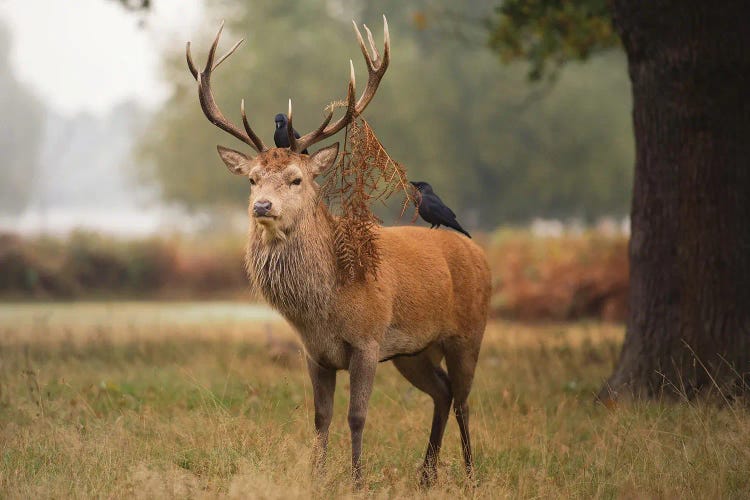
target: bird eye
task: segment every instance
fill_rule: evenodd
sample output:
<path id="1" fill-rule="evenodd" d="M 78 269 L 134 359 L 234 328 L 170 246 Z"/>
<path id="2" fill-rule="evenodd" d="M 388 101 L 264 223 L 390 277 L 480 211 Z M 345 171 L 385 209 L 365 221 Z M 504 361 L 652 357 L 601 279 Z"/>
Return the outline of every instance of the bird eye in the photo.
<path id="1" fill-rule="evenodd" d="M 300 178 L 295 178 L 291 183 L 291 185 L 300 185 L 302 181 L 302 179 Z"/>
<path id="2" fill-rule="evenodd" d="M 255 180 L 251 178 L 250 180 L 249 178 L 249 182 L 251 186 L 253 186 L 257 183 L 256 182 Z"/>

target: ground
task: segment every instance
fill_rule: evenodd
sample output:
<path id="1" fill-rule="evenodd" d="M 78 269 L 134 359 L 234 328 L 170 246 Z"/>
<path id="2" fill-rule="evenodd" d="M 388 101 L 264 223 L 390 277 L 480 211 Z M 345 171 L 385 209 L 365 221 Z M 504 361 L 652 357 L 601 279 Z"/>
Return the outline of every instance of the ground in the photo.
<path id="1" fill-rule="evenodd" d="M 217 303 L 93 303 L 85 304 L 0 304 L 0 496 L 11 498 L 78 497 L 228 497 L 295 498 L 349 496 L 349 440 L 346 418 L 348 375 L 339 374 L 328 466 L 324 475 L 313 477 L 309 464 L 313 433 L 312 391 L 291 331 L 278 317 L 259 307 Z M 451 418 L 441 458 L 439 484 L 430 491 L 419 490 L 417 471 L 427 444 L 432 407 L 428 398 L 411 387 L 388 362 L 380 366 L 365 431 L 364 451 L 366 490 L 356 495 L 379 497 L 541 497 L 545 498 L 594 497 L 726 498 L 750 496 L 750 414 L 737 404 L 711 405 L 699 402 L 643 403 L 606 408 L 593 402 L 593 396 L 612 369 L 624 333 L 621 325 L 587 323 L 533 325 L 509 322 L 492 322 L 488 328 L 471 399 L 477 478 L 475 485 L 464 480 L 456 422 Z"/>

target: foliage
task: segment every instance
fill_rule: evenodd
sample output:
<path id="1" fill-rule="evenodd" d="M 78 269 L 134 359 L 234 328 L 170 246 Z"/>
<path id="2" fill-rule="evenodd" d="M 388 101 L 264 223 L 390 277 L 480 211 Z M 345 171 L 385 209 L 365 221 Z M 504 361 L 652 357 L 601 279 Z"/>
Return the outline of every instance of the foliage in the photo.
<path id="1" fill-rule="evenodd" d="M 133 293 L 142 293 L 158 289 L 165 285 L 170 278 L 172 266 L 175 256 L 169 246 L 157 239 L 122 242 L 109 240 L 93 233 L 78 232 L 72 234 L 65 248 L 66 252 L 62 268 L 79 287 L 87 292 L 126 291 Z"/>
<path id="2" fill-rule="evenodd" d="M 54 239 L 47 237 L 24 239 L 9 234 L 0 234 L 0 295 L 7 297 L 33 297 L 62 298 L 114 296 L 136 297 L 165 295 L 177 297 L 187 294 L 194 297 L 212 294 L 233 295 L 247 287 L 242 264 L 242 243 L 234 241 L 229 246 L 221 240 L 213 240 L 209 246 L 193 241 L 182 241 L 153 238 L 134 240 L 114 239 L 91 233 L 76 232 L 66 239 Z"/>
<path id="3" fill-rule="evenodd" d="M 610 0 L 504 0 L 496 9 L 496 15 L 490 20 L 489 27 L 491 33 L 489 43 L 490 48 L 499 54 L 503 63 L 523 58 L 530 63 L 529 76 L 530 80 L 538 80 L 550 72 L 553 77 L 561 65 L 572 60 L 586 60 L 593 54 L 619 45 L 619 39 L 612 26 Z M 550 63 L 554 64 L 552 70 L 548 67 Z"/>
<path id="4" fill-rule="evenodd" d="M 88 233 L 77 233 L 66 239 L 39 238 L 25 239 L 9 235 L 0 236 L 0 298 L 47 298 L 51 299 L 109 297 L 135 298 L 152 297 L 168 298 L 217 296 L 224 297 L 243 297 L 247 287 L 243 267 L 243 236 L 202 238 L 119 240 Z M 485 247 L 493 274 L 492 315 L 496 317 L 530 320 L 561 320 L 587 318 L 621 321 L 625 319 L 628 285 L 627 243 L 624 237 L 607 237 L 593 233 L 550 238 L 536 237 L 528 232 L 503 229 L 486 236 L 478 233 L 477 241 Z M 349 264 L 340 262 L 344 280 L 360 279 L 377 264 L 364 246 L 372 242 L 370 228 L 355 217 L 343 218 L 337 235 L 340 245 L 352 245 L 351 249 L 339 249 L 342 255 L 348 255 Z M 343 235 L 353 227 L 356 231 L 350 235 Z"/>
<path id="5" fill-rule="evenodd" d="M 145 11 L 149 10 L 152 6 L 151 0 L 114 0 L 122 5 L 122 7 L 128 10 L 135 11 Z"/>
<path id="6" fill-rule="evenodd" d="M 276 362 L 278 347 L 293 337 L 288 328 L 275 320 L 243 321 L 244 309 L 214 317 L 205 305 L 103 303 L 83 305 L 0 306 L 0 389 L 1 492 L 8 498 L 90 497 L 185 498 L 199 497 L 268 498 L 351 497 L 346 377 L 339 376 L 326 472 L 311 475 L 309 460 L 314 438 L 312 392 L 302 354 L 290 347 L 286 363 Z M 746 498 L 750 490 L 750 415 L 740 404 L 718 408 L 698 402 L 671 404 L 648 402 L 608 409 L 592 402 L 592 395 L 614 362 L 624 329 L 591 323 L 534 326 L 505 322 L 489 324 L 471 394 L 471 423 L 478 482 L 465 483 L 457 427 L 452 416 L 448 424 L 439 467 L 440 481 L 431 491 L 419 490 L 417 470 L 428 438 L 432 409 L 431 399 L 409 385 L 388 362 L 379 366 L 367 419 L 364 446 L 366 496 L 382 498 Z"/>
<path id="7" fill-rule="evenodd" d="M 612 53 L 561 75 L 554 88 L 528 88 L 524 65 L 499 66 L 493 53 L 444 33 L 441 28 L 415 26 L 414 14 L 431 1 L 413 5 L 392 1 L 376 4 L 291 0 L 282 4 L 269 0 L 208 1 L 204 36 L 193 36 L 193 52 L 205 52 L 221 17 L 228 19 L 222 47 L 229 47 L 236 38 L 247 37 L 246 43 L 218 69 L 212 81 L 218 103 L 227 116 L 239 123 L 239 102 L 244 97 L 250 122 L 268 144 L 273 130 L 273 115 L 285 109 L 288 97 L 294 100 L 295 126 L 303 133 L 318 125 L 324 105 L 346 95 L 347 59 L 353 59 L 359 76 L 364 74 L 350 19 L 367 22 L 380 42 L 381 12 L 387 12 L 392 39 L 392 63 L 374 100 L 364 114 L 393 158 L 408 169 L 410 180 L 427 180 L 468 226 L 490 228 L 507 221 L 523 222 L 534 216 L 595 218 L 604 214 L 625 215 L 628 211 L 633 145 L 628 110 L 630 100 L 623 56 Z M 196 208 L 228 204 L 242 211 L 247 198 L 247 185 L 226 173 L 215 153 L 215 145 L 234 141 L 211 125 L 202 114 L 197 101 L 195 84 L 185 66 L 183 45 L 165 54 L 165 75 L 174 85 L 174 94 L 144 133 L 140 151 L 145 178 L 157 182 L 165 200 Z M 488 1 L 472 0 L 464 8 L 476 18 L 489 13 Z M 455 4 L 442 0 L 437 3 L 448 8 Z"/>
<path id="8" fill-rule="evenodd" d="M 628 263 L 627 242 L 626 237 L 607 237 L 592 232 L 579 235 L 567 235 L 559 237 L 535 237 L 526 232 L 501 229 L 493 232 L 487 252 L 492 270 L 494 285 L 491 307 L 493 316 L 526 320 L 564 320 L 582 318 L 598 318 L 610 321 L 624 321 L 627 316 L 629 267 Z"/>
<path id="9" fill-rule="evenodd" d="M 34 184 L 39 152 L 44 130 L 44 116 L 42 107 L 37 98 L 17 80 L 10 69 L 10 37 L 4 24 L 0 20 L 0 107 L 3 111 L 3 118 L 0 122 L 0 179 L 0 212 L 15 214 L 21 212 L 28 205 Z"/>

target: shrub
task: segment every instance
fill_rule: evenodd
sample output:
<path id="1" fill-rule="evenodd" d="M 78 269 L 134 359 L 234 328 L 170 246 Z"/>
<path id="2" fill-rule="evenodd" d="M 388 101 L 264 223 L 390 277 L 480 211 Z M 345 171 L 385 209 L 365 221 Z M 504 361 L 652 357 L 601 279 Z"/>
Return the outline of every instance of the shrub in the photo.
<path id="1" fill-rule="evenodd" d="M 536 237 L 527 232 L 500 230 L 493 235 L 487 251 L 494 277 L 492 312 L 495 316 L 527 320 L 564 320 L 591 317 L 614 321 L 623 321 L 627 312 L 628 272 L 627 241 L 624 237 L 606 237 L 592 233 L 579 235 L 547 238 Z"/>
<path id="2" fill-rule="evenodd" d="M 133 298 L 152 297 L 196 297 L 237 295 L 248 288 L 243 266 L 243 242 L 241 238 L 150 238 L 125 240 L 84 232 L 76 232 L 66 239 L 52 238 L 22 238 L 12 235 L 0 235 L 0 294 L 6 297 L 48 297 L 52 298 L 113 296 Z M 535 237 L 530 232 L 501 229 L 490 235 L 485 244 L 493 275 L 492 315 L 525 320 L 564 320 L 590 317 L 616 321 L 624 319 L 626 313 L 628 277 L 627 240 L 621 237 L 605 237 L 594 234 L 548 238 Z"/>

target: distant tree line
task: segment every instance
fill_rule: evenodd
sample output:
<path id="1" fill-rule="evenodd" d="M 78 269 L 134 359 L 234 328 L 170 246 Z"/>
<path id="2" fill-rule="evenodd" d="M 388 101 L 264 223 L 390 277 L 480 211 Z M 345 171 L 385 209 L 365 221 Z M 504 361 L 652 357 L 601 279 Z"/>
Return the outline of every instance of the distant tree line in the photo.
<path id="1" fill-rule="evenodd" d="M 10 37 L 6 26 L 0 21 L 0 105 L 3 111 L 3 118 L 0 122 L 0 186 L 0 213 L 18 213 L 25 208 L 31 196 L 37 170 L 38 156 L 40 151 L 41 139 L 44 133 L 44 110 L 37 97 L 19 82 L 10 69 Z"/>
<path id="2" fill-rule="evenodd" d="M 151 6 L 151 0 L 114 0 L 120 4 L 126 9 L 135 11 L 148 10 Z"/>
<path id="3" fill-rule="evenodd" d="M 382 38 L 380 14 L 386 11 L 391 29 L 393 50 L 392 66 L 374 103 L 365 114 L 391 155 L 406 166 L 411 179 L 430 181 L 446 202 L 457 208 L 469 225 L 489 228 L 504 222 L 524 222 L 535 216 L 593 219 L 602 215 L 624 216 L 627 212 L 633 155 L 632 133 L 628 112 L 630 104 L 624 60 L 617 52 L 559 74 L 555 84 L 528 85 L 527 75 L 534 64 L 499 65 L 493 52 L 482 48 L 487 45 L 487 24 L 494 2 L 475 0 L 465 3 L 460 15 L 451 12 L 452 2 L 427 2 L 417 7 L 391 0 L 373 6 L 366 2 L 353 2 L 346 8 L 334 3 L 293 0 L 281 3 L 270 0 L 228 2 L 209 0 L 207 22 L 192 38 L 197 57 L 205 52 L 220 18 L 227 17 L 228 33 L 223 36 L 223 49 L 242 36 L 247 43 L 217 71 L 213 83 L 218 103 L 238 123 L 240 100 L 244 97 L 250 120 L 268 144 L 275 114 L 285 110 L 288 97 L 295 101 L 295 127 L 305 132 L 319 123 L 324 105 L 345 96 L 349 58 L 353 59 L 361 80 L 365 74 L 351 26 L 352 17 L 369 25 L 378 39 Z M 182 43 L 165 55 L 166 74 L 176 91 L 145 132 L 140 150 L 145 178 L 158 182 L 165 200 L 194 208 L 227 204 L 241 206 L 247 197 L 247 186 L 225 174 L 215 153 L 215 145 L 225 139 L 202 116 L 196 97 L 195 85 L 186 68 Z"/>

